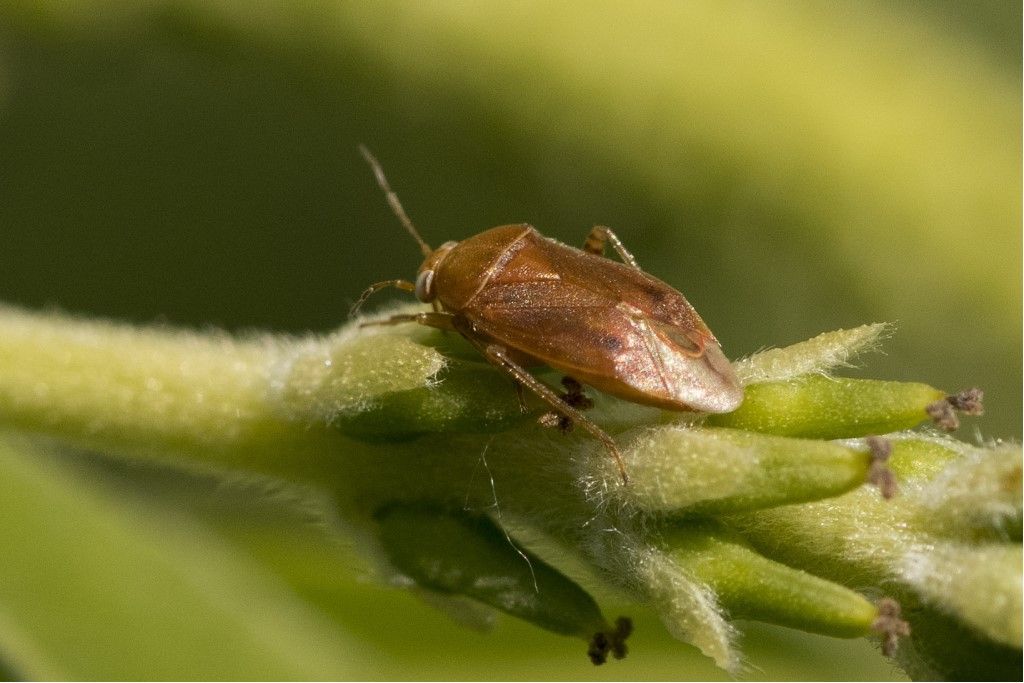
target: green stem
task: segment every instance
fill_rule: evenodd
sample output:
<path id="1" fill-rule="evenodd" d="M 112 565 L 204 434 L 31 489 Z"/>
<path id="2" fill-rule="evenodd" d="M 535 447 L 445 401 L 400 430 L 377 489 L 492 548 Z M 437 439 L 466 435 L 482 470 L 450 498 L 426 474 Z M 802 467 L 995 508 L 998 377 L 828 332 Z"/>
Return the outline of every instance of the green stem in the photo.
<path id="1" fill-rule="evenodd" d="M 746 362 L 744 374 L 763 381 L 747 387 L 747 404 L 734 415 L 713 418 L 661 413 L 601 396 L 588 416 L 615 435 L 631 480 L 624 486 L 607 451 L 586 433 L 565 434 L 536 425 L 536 412 L 523 414 L 507 379 L 461 347 L 460 339 L 410 326 L 364 329 L 354 325 L 326 337 L 233 337 L 138 328 L 0 308 L 0 422 L 7 427 L 130 457 L 162 457 L 190 466 L 280 477 L 328 490 L 343 521 L 365 540 L 365 547 L 427 588 L 471 596 L 549 629 L 591 638 L 594 660 L 616 650 L 627 630 L 605 624 L 591 598 L 542 554 L 513 545 L 510 538 L 546 538 L 572 551 L 608 581 L 658 609 L 670 630 L 730 669 L 739 665 L 728 613 L 836 635 L 861 635 L 869 630 L 877 611 L 861 597 L 841 586 L 897 586 L 901 598 L 933 604 L 979 635 L 1005 648 L 1021 640 L 1011 616 L 1019 602 L 1019 549 L 1004 547 L 1007 534 L 1020 534 L 1020 449 L 973 449 L 947 439 L 899 437 L 890 458 L 903 494 L 890 502 L 860 484 L 880 463 L 862 439 L 839 443 L 820 439 L 911 425 L 940 392 L 924 385 L 829 378 L 819 374 L 876 340 L 880 326 L 829 334 Z M 990 610 L 978 594 L 993 585 L 1003 601 Z M 483 587 L 497 577 L 517 585 L 512 594 Z M 708 517 L 715 519 L 725 536 L 704 534 Z M 539 603 L 531 582 L 549 586 Z M 734 542 L 738 529 L 753 546 Z M 800 566 L 836 584 L 793 569 Z M 530 600 L 505 604 L 508 595 Z"/>
<path id="2" fill-rule="evenodd" d="M 302 446 L 329 437 L 327 432 L 284 418 L 269 400 L 274 371 L 287 355 L 288 345 L 270 337 L 239 341 L 223 335 L 205 335 L 161 329 L 145 329 L 0 308 L 0 413 L 6 426 L 29 432 L 55 435 L 77 444 L 96 449 L 191 460 L 192 464 L 237 467 L 277 474 L 296 474 L 295 462 L 283 463 L 282 459 L 301 457 Z"/>

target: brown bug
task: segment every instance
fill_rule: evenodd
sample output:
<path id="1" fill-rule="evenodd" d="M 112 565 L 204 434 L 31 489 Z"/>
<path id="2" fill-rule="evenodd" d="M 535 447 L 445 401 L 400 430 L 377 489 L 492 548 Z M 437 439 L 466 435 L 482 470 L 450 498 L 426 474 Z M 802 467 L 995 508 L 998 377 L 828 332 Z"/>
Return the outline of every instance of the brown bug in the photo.
<path id="1" fill-rule="evenodd" d="M 609 227 L 593 227 L 582 251 L 544 237 L 528 224 L 498 226 L 459 242 L 450 241 L 433 250 L 420 236 L 389 185 L 379 163 L 365 147 L 360 147 L 396 216 L 420 246 L 425 258 L 414 283 L 399 279 L 375 283 L 365 290 L 352 308 L 353 315 L 371 294 L 387 286 L 413 292 L 420 301 L 433 304 L 434 312 L 396 315 L 373 324 L 417 323 L 462 334 L 490 362 L 512 378 L 519 392 L 527 388 L 553 410 L 601 440 L 615 458 L 624 482 L 628 481 L 618 448 L 611 437 L 577 408 L 586 404 L 574 380 L 628 401 L 670 410 L 721 413 L 734 411 L 743 400 L 743 389 L 715 337 L 682 294 L 643 271 Z M 561 397 L 525 369 L 542 364 L 567 374 L 568 395 Z M 610 243 L 624 263 L 604 258 L 605 243 Z"/>

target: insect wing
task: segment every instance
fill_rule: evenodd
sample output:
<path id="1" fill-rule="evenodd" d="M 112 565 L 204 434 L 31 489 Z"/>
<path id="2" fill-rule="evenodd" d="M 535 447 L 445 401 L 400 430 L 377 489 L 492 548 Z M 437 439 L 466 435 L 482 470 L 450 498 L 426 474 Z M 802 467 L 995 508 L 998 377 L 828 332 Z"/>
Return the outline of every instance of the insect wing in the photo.
<path id="1" fill-rule="evenodd" d="M 721 412 L 736 409 L 743 395 L 731 366 L 708 329 L 683 296 L 665 284 L 639 270 L 553 242 L 533 233 L 517 245 L 517 250 L 479 292 L 468 309 L 463 312 L 482 333 L 518 351 L 605 392 L 634 402 L 668 408 Z"/>

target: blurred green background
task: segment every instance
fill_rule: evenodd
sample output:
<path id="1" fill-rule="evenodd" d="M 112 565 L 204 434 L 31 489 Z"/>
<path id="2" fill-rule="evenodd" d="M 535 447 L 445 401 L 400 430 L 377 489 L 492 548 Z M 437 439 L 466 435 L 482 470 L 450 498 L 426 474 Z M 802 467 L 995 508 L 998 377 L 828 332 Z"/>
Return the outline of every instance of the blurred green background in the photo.
<path id="1" fill-rule="evenodd" d="M 504 223 L 528 221 L 546 234 L 578 246 L 595 223 L 611 225 L 648 271 L 684 291 L 733 357 L 867 322 L 894 321 L 898 332 L 860 374 L 926 382 L 951 390 L 977 385 L 986 389 L 987 415 L 965 423 L 963 438 L 1021 438 L 1021 7 L 1011 2 L 666 2 L 488 3 L 464 2 L 6 1 L 0 6 L 0 301 L 144 323 L 300 332 L 329 330 L 343 323 L 349 304 L 370 281 L 414 275 L 420 253 L 391 214 L 355 146 L 365 142 L 379 157 L 412 219 L 433 245 Z M 504 619 L 489 637 L 464 631 L 402 592 L 376 586 L 302 505 L 268 486 L 225 487 L 202 478 L 63 454 L 30 473 L 57 493 L 104 501 L 112 521 L 124 510 L 146 510 L 129 530 L 144 537 L 158 526 L 200 525 L 209 533 L 188 552 L 209 558 L 209 548 L 230 548 L 229 566 L 257 572 L 289 610 L 300 608 L 334 663 L 295 675 L 406 678 L 700 678 L 725 676 L 642 613 L 631 659 L 600 669 L 590 668 L 579 645 Z M 862 642 L 849 643 L 752 625 L 745 640 L 754 676 L 770 678 L 877 678 L 897 675 Z M 10 607 L 0 618 L 0 653 L 12 676 L 34 671 L 29 649 L 12 646 L 22 612 Z M 146 638 L 136 624 L 93 616 L 100 630 Z M 194 652 L 173 638 L 153 636 L 186 664 Z M 100 600 L 112 586 L 94 576 L 80 587 Z M 82 646 L 97 671 L 117 657 Z M 32 628 L 57 632 L 58 610 Z M 156 613 L 172 598 L 143 591 Z M 259 677 L 260 666 L 238 662 L 240 676 Z"/>

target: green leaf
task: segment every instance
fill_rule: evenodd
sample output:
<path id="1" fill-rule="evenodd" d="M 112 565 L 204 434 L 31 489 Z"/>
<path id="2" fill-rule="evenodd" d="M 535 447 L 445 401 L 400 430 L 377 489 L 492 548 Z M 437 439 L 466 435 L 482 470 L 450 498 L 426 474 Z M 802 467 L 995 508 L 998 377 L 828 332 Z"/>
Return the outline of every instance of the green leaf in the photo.
<path id="1" fill-rule="evenodd" d="M 184 517 L 160 520 L 139 509 L 114 501 L 22 441 L 0 441 L 0 496 L 4 511 L 0 534 L 5 559 L 0 564 L 0 655 L 20 679 L 299 679 L 342 678 L 367 665 L 355 642 L 321 615 L 312 610 L 258 565 L 230 550 L 207 530 Z"/>

